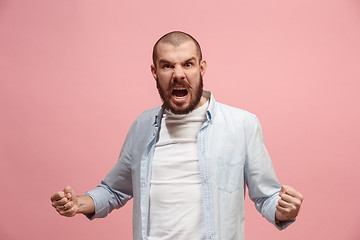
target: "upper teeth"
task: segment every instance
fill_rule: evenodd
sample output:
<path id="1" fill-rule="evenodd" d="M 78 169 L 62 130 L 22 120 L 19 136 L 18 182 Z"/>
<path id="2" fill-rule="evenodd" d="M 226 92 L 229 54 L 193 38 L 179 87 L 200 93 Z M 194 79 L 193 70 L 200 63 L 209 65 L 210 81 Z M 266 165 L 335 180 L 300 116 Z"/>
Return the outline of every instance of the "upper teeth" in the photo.
<path id="1" fill-rule="evenodd" d="M 174 90 L 185 90 L 185 88 L 179 87 L 175 87 Z"/>

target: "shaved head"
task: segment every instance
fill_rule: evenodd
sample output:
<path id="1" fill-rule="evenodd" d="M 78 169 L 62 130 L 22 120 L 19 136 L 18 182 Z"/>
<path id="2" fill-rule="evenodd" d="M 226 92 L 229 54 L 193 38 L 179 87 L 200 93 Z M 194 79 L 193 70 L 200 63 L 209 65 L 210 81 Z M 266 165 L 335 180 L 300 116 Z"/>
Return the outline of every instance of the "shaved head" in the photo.
<path id="1" fill-rule="evenodd" d="M 155 44 L 153 49 L 153 53 L 152 58 L 153 56 L 153 63 L 156 69 L 157 52 L 157 48 L 160 42 L 161 43 L 165 43 L 170 44 L 177 47 L 184 43 L 184 42 L 191 41 L 195 44 L 197 51 L 197 52 L 199 59 L 199 63 L 202 59 L 202 54 L 200 46 L 196 39 L 194 38 L 190 35 L 186 33 L 179 31 L 175 31 L 168 33 L 161 37 Z"/>

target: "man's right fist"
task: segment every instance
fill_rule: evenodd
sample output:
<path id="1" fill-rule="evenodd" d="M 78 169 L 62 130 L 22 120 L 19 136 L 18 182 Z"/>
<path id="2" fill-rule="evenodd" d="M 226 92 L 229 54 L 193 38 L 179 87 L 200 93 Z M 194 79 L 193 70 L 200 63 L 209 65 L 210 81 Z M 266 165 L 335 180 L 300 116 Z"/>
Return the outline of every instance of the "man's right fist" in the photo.
<path id="1" fill-rule="evenodd" d="M 78 200 L 76 195 L 72 188 L 73 187 L 67 186 L 63 190 L 56 193 L 51 196 L 52 205 L 60 215 L 68 217 L 72 217 L 78 213 Z"/>

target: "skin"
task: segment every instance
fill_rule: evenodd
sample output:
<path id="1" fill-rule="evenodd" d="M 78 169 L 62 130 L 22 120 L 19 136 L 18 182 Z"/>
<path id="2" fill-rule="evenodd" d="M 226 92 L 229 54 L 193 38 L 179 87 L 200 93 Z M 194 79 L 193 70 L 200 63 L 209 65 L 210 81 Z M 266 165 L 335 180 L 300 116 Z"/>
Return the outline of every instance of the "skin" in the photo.
<path id="1" fill-rule="evenodd" d="M 68 217 L 72 217 L 79 213 L 86 214 L 93 214 L 95 211 L 95 205 L 93 200 L 90 196 L 86 195 L 77 196 L 71 186 L 67 186 L 61 191 L 56 192 L 56 193 L 51 196 L 52 205 L 55 209 L 60 215 Z"/>
<path id="2" fill-rule="evenodd" d="M 304 199 L 301 193 L 297 191 L 292 187 L 291 186 L 283 185 L 281 189 L 279 194 L 280 198 L 276 207 L 275 218 L 278 221 L 286 221 L 295 219 L 299 213 L 300 207 Z"/>
<path id="3" fill-rule="evenodd" d="M 205 73 L 206 67 L 206 61 L 200 60 L 197 53 L 195 44 L 191 41 L 187 41 L 177 46 L 166 43 L 158 43 L 156 65 L 151 65 L 151 72 L 157 83 L 158 88 L 163 100 L 167 103 L 169 109 L 176 113 L 185 113 L 199 107 L 205 103 L 207 99 L 201 96 L 198 103 L 197 98 L 201 84 L 201 80 Z M 63 190 L 56 193 L 51 196 L 52 205 L 61 216 L 72 217 L 79 213 L 86 214 L 93 214 L 95 210 L 95 205 L 93 199 L 86 195 L 77 196 L 71 186 L 67 186 Z M 294 187 L 283 185 L 279 194 L 280 198 L 276 207 L 275 218 L 278 221 L 287 221 L 296 218 L 299 212 L 303 199 L 303 195 L 293 188 Z M 178 98 L 173 95 L 174 88 L 181 88 L 186 89 L 188 94 L 184 97 Z"/>
<path id="4" fill-rule="evenodd" d="M 202 96 L 201 96 L 200 100 L 195 106 L 191 107 L 196 101 L 198 95 L 198 91 L 200 87 L 201 78 L 204 76 L 206 69 L 206 61 L 200 60 L 197 53 L 196 46 L 192 41 L 187 41 L 178 46 L 176 46 L 166 43 L 158 43 L 156 65 L 152 64 L 151 69 L 152 74 L 157 83 L 158 88 L 163 100 L 171 111 L 175 113 L 184 114 L 203 105 L 208 100 Z M 172 93 L 175 88 L 183 88 L 187 90 L 187 96 L 182 98 L 177 98 Z"/>

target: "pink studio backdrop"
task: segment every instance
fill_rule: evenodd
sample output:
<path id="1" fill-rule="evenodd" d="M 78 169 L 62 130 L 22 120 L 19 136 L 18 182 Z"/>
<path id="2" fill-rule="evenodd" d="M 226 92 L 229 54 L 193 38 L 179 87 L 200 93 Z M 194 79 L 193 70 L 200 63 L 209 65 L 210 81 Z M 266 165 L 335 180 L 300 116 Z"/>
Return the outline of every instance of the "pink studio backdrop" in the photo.
<path id="1" fill-rule="evenodd" d="M 360 239 L 359 183 L 360 127 L 360 2 L 356 0 L 241 1 L 237 0 L 213 1 L 100 1 L 89 0 L 65 1 L 43 0 L 23 1 L 0 0 L 0 90 L 1 122 L 0 181 L 1 197 L 0 240 L 32 239 L 131 239 L 132 203 L 104 219 L 89 221 L 84 217 L 66 218 L 58 216 L 49 203 L 51 194 L 69 184 L 80 194 L 96 186 L 115 163 L 127 131 L 135 117 L 148 108 L 160 104 L 154 81 L 150 74 L 151 52 L 154 42 L 164 33 L 174 30 L 182 30 L 193 34 L 203 46 L 204 57 L 208 62 L 208 69 L 204 80 L 206 89 L 211 89 L 218 101 L 253 112 L 260 118 L 269 152 L 281 183 L 293 186 L 303 193 L 305 200 L 297 222 L 286 230 L 279 232 L 257 213 L 248 196 L 246 203 L 246 236 L 248 240 L 265 239 L 347 239 L 351 240 Z"/>

